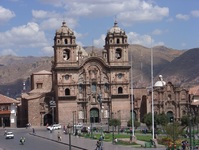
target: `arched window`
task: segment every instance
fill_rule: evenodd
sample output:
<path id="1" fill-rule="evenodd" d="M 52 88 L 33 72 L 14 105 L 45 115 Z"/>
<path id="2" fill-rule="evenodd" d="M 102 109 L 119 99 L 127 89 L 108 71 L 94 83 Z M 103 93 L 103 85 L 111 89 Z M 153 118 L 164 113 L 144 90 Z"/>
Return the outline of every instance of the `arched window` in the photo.
<path id="1" fill-rule="evenodd" d="M 116 48 L 115 55 L 116 59 L 120 59 L 122 56 L 122 50 L 118 48 L 117 50 Z"/>
<path id="2" fill-rule="evenodd" d="M 68 44 L 68 40 L 66 39 L 64 39 L 64 43 L 67 44 Z"/>
<path id="3" fill-rule="evenodd" d="M 120 42 L 120 39 L 117 39 L 117 44 L 121 43 Z"/>
<path id="4" fill-rule="evenodd" d="M 104 88 L 105 92 L 108 92 L 109 90 L 109 84 L 107 83 L 105 83 Z"/>
<path id="5" fill-rule="evenodd" d="M 124 88 L 120 87 L 118 89 L 118 94 L 122 94 L 123 93 L 123 89 Z"/>
<path id="6" fill-rule="evenodd" d="M 80 94 L 83 90 L 83 84 L 81 82 L 78 87 Z"/>
<path id="7" fill-rule="evenodd" d="M 66 88 L 65 91 L 65 95 L 70 95 L 70 89 Z"/>
<path id="8" fill-rule="evenodd" d="M 64 50 L 63 51 L 63 56 L 64 60 L 68 60 L 70 57 L 70 50 L 66 49 Z"/>
<path id="9" fill-rule="evenodd" d="M 96 93 L 97 89 L 97 86 L 95 82 L 91 84 L 91 87 L 92 93 Z"/>

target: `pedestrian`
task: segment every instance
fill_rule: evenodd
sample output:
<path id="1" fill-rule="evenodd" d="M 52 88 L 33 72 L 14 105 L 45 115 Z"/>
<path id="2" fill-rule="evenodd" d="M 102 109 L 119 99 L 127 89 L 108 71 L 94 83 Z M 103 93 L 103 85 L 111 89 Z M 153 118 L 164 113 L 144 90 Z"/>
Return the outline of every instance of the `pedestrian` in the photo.
<path id="1" fill-rule="evenodd" d="M 116 137 L 114 140 L 114 144 L 117 144 L 118 140 Z"/>
<path id="2" fill-rule="evenodd" d="M 33 134 L 35 134 L 35 129 L 33 127 Z"/>
<path id="3" fill-rule="evenodd" d="M 59 131 L 57 135 L 58 141 L 61 141 L 61 135 Z"/>
<path id="4" fill-rule="evenodd" d="M 7 133 L 7 130 L 5 128 L 4 135 L 8 134 Z"/>

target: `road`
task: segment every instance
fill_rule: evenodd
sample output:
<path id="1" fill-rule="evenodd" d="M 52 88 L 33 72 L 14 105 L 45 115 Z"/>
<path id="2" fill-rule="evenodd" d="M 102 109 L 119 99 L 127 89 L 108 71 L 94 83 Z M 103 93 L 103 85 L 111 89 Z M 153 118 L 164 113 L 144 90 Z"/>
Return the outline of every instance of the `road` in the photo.
<path id="1" fill-rule="evenodd" d="M 2 129 L 0 129 L 0 148 L 2 148 L 4 150 L 46 150 L 44 149 L 51 150 L 69 150 L 69 147 L 66 145 L 60 144 L 56 142 L 51 141 L 33 136 L 29 134 L 30 130 L 31 129 L 27 129 L 23 128 L 24 129 L 7 129 L 7 131 L 11 131 L 14 133 L 15 137 L 14 139 L 5 139 L 4 134 L 4 130 Z M 26 139 L 26 141 L 24 145 L 21 145 L 19 141 L 21 136 L 24 136 Z"/>

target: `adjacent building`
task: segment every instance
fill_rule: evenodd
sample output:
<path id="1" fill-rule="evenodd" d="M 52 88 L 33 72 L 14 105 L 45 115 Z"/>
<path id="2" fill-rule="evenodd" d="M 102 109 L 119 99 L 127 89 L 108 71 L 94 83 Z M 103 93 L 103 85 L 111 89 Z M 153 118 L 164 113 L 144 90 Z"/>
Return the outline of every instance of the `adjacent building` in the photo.
<path id="1" fill-rule="evenodd" d="M 0 126 L 3 127 L 17 127 L 17 106 L 19 103 L 20 102 L 14 99 L 1 94 L 0 95 Z"/>

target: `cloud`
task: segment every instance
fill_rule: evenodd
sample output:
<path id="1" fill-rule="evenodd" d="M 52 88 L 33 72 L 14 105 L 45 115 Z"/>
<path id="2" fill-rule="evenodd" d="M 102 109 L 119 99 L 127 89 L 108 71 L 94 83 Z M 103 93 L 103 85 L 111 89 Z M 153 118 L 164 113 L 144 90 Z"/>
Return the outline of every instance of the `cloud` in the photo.
<path id="1" fill-rule="evenodd" d="M 14 17 L 15 17 L 15 13 L 12 11 L 1 6 L 0 7 L 0 24 L 2 24 L 8 21 Z"/>
<path id="2" fill-rule="evenodd" d="M 17 56 L 17 55 L 14 50 L 10 49 L 5 49 L 1 51 L 0 50 L 0 54 L 4 56 L 7 55 L 12 55 Z"/>
<path id="3" fill-rule="evenodd" d="M 82 1 L 76 0 L 71 1 L 67 0 L 58 0 L 60 1 L 54 0 L 40 0 L 43 2 L 56 6 L 60 6 L 64 7 L 66 12 L 67 16 L 74 17 L 87 17 L 92 18 L 101 17 L 116 16 L 118 20 L 122 22 L 127 25 L 137 22 L 144 21 L 156 21 L 161 20 L 169 15 L 169 9 L 166 7 L 162 7 L 155 5 L 157 4 L 150 3 L 150 1 L 130 0 L 122 0 L 124 1 L 118 0 L 80 0 Z"/>
<path id="4" fill-rule="evenodd" d="M 199 17 L 199 10 L 193 10 L 195 11 L 191 11 L 191 14 L 195 17 Z"/>
<path id="5" fill-rule="evenodd" d="M 131 44 L 137 44 L 142 45 L 148 47 L 159 45 L 164 45 L 164 42 L 155 42 L 150 35 L 141 35 L 137 33 L 133 32 L 129 32 L 128 34 L 127 32 L 128 39 L 128 43 Z M 95 39 L 94 42 L 94 46 L 97 47 L 102 48 L 104 46 L 105 42 L 105 36 L 107 35 L 103 34 L 102 34 L 99 39 Z"/>
<path id="6" fill-rule="evenodd" d="M 45 46 L 47 47 L 43 47 L 42 50 L 41 48 L 42 54 L 46 56 L 46 55 L 49 56 L 53 56 L 54 52 L 52 46 Z"/>
<path id="7" fill-rule="evenodd" d="M 70 28 L 74 28 L 77 24 L 77 20 L 75 18 L 67 17 L 66 17 L 67 20 L 64 19 L 66 18 L 62 18 L 62 14 L 54 12 L 52 12 L 41 10 L 32 10 L 33 20 L 39 24 L 40 24 L 41 29 L 44 30 L 49 30 L 53 29 L 54 30 L 60 28 L 61 24 L 60 24 L 63 20 L 66 21 L 68 26 L 70 26 Z"/>
<path id="8" fill-rule="evenodd" d="M 183 20 L 187 21 L 185 20 L 189 20 L 189 16 L 188 15 L 178 14 L 176 16 L 177 19 Z"/>
<path id="9" fill-rule="evenodd" d="M 159 35 L 163 33 L 164 32 L 159 29 L 155 29 L 152 33 L 154 35 Z"/>
<path id="10" fill-rule="evenodd" d="M 105 36 L 107 35 L 103 34 L 102 34 L 99 39 L 97 39 L 93 40 L 93 44 L 95 44 L 93 46 L 100 48 L 102 48 L 104 46 L 105 42 Z"/>
<path id="11" fill-rule="evenodd" d="M 26 24 L 28 25 L 17 26 L 19 27 L 13 27 L 12 29 L 5 32 L 1 32 L 0 35 L 0 48 L 7 49 L 12 49 L 19 50 L 25 48 L 27 48 L 27 50 L 33 48 L 39 48 L 44 47 L 49 45 L 46 39 L 44 32 L 40 30 L 39 25 L 33 22 L 30 22 Z"/>

